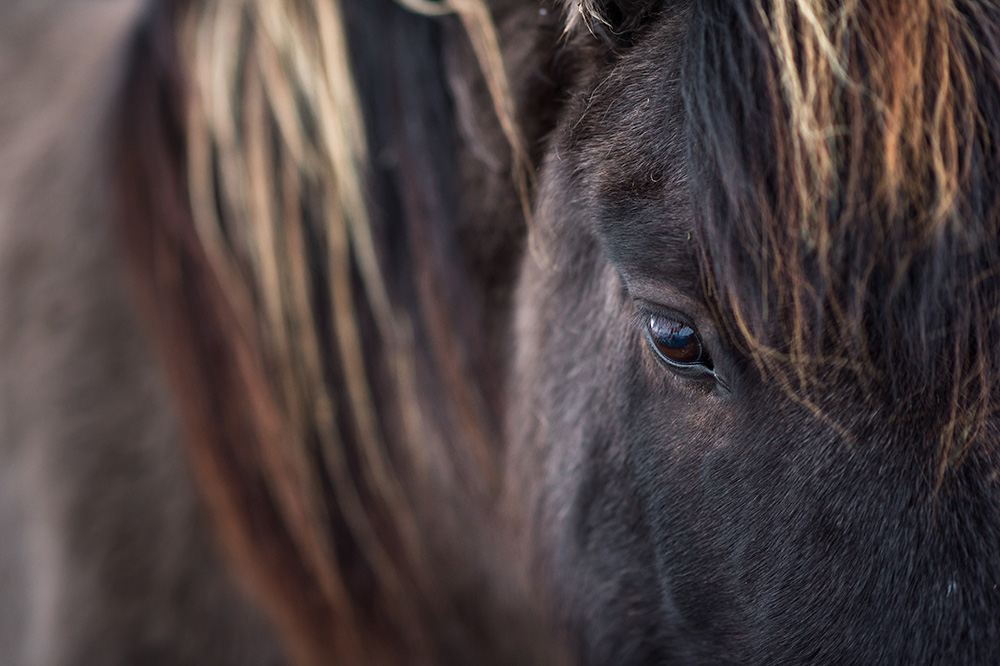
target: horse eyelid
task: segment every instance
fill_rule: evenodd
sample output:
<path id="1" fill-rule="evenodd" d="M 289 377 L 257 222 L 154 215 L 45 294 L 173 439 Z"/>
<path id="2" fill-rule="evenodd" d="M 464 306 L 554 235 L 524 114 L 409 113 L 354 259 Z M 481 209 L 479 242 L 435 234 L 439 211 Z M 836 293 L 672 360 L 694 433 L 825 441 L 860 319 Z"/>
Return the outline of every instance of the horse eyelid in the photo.
<path id="1" fill-rule="evenodd" d="M 635 299 L 635 309 L 630 318 L 630 324 L 637 332 L 641 333 L 645 332 L 647 322 L 650 316 L 657 316 L 675 320 L 690 327 L 697 333 L 699 328 L 693 323 L 691 318 L 683 313 L 664 306 L 659 306 L 640 299 Z"/>

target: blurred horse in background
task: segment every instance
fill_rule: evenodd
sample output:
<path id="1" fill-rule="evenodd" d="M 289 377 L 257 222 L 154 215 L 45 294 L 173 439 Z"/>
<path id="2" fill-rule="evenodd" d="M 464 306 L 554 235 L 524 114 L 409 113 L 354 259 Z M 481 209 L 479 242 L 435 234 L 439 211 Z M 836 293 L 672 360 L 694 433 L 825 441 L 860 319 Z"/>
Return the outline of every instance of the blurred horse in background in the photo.
<path id="1" fill-rule="evenodd" d="M 122 1 L 56 13 L 55 5 L 4 9 L 1 79 L 11 92 L 0 111 L 0 493 L 1 659 L 9 664 L 997 663 L 1000 659 L 1000 482 L 996 400 L 1000 358 L 1000 8 L 972 0 L 546 0 L 171 0 L 144 6 Z"/>

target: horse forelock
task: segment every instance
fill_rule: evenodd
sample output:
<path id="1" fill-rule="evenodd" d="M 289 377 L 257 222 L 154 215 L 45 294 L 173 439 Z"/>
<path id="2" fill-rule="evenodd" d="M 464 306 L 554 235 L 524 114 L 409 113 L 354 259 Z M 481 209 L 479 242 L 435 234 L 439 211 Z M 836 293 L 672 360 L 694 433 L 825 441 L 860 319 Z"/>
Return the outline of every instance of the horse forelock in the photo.
<path id="1" fill-rule="evenodd" d="M 1000 255 L 1000 189 L 997 185 L 1000 94 L 999 12 L 989 3 L 940 0 L 829 3 L 821 0 L 752 1 L 696 4 L 686 58 L 685 94 L 707 285 L 733 340 L 802 402 L 814 407 L 814 390 L 850 376 L 875 403 L 879 393 L 899 409 L 938 413 L 941 472 L 974 444 L 989 441 L 1000 372 L 1000 284 L 995 276 Z"/>

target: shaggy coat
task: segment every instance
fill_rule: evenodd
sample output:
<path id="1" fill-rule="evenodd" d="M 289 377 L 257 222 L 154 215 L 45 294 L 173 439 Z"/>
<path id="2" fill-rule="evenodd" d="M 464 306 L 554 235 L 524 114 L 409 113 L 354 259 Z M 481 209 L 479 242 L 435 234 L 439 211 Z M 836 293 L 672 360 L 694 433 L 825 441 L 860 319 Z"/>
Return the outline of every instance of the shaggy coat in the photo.
<path id="1" fill-rule="evenodd" d="M 0 610 L 3 663 L 424 664 L 1000 663 L 1000 484 L 996 398 L 1000 373 L 1000 9 L 976 0 L 176 0 L 105 8 L 111 25 L 74 58 L 82 87 L 42 86 L 74 16 L 5 9 L 12 53 L 26 52 L 14 35 L 42 35 L 42 58 L 4 69 L 1 79 L 23 85 L 26 108 L 51 109 L 51 117 L 10 113 L 0 186 L 0 482 L 0 574 L 18 582 Z"/>

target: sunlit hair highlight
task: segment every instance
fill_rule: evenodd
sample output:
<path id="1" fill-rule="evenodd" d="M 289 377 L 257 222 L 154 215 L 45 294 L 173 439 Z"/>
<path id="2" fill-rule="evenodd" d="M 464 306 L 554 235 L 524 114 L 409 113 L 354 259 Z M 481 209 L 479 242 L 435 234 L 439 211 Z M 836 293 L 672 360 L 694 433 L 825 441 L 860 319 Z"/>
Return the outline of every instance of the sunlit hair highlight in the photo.
<path id="1" fill-rule="evenodd" d="M 146 305 L 158 330 L 186 422 L 193 466 L 228 553 L 276 621 L 298 663 L 391 663 L 403 658 L 434 662 L 442 618 L 451 618 L 415 514 L 416 489 L 433 478 L 430 468 L 453 454 L 429 436 L 418 394 L 414 311 L 394 301 L 373 229 L 368 132 L 355 75 L 344 10 L 339 0 L 212 0 L 167 4 L 155 14 L 139 60 L 127 99 L 121 153 L 126 217 L 124 235 Z M 428 15 L 457 13 L 477 56 L 503 132 L 512 147 L 513 173 L 526 203 L 530 168 L 492 19 L 486 4 L 479 0 L 409 1 L 399 4 Z M 467 476 L 486 480 L 495 475 L 487 428 L 459 368 L 448 379 L 462 418 L 461 452 L 480 466 Z"/>
<path id="2" fill-rule="evenodd" d="M 944 413 L 938 427 L 942 470 L 989 436 L 1000 369 L 996 320 L 1000 297 L 995 271 L 998 259 L 998 155 L 1000 82 L 997 9 L 990 3 L 938 0 L 884 1 L 758 0 L 751 2 L 709 2 L 696 8 L 687 59 L 685 92 L 693 143 L 692 166 L 698 178 L 708 285 L 735 340 L 794 397 L 825 419 L 818 395 L 850 375 L 862 388 L 888 384 L 897 410 Z M 944 395 L 949 407 L 936 406 Z"/>

